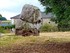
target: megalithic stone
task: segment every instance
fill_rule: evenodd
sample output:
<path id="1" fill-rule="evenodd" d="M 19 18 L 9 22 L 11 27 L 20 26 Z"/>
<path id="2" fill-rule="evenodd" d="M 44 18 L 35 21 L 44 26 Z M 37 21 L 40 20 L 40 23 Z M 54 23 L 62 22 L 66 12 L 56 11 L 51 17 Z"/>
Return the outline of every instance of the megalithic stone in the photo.
<path id="1" fill-rule="evenodd" d="M 36 8 L 38 7 L 31 5 L 27 4 L 23 6 L 25 7 L 22 8 L 22 11 L 20 15 L 20 19 L 27 22 L 34 23 L 35 23 L 39 20 L 40 12 L 39 8 Z"/>
<path id="2" fill-rule="evenodd" d="M 21 18 L 18 20 L 17 21 L 16 34 L 22 34 L 24 37 L 24 35 L 28 35 L 32 34 L 35 35 L 39 35 L 39 30 L 41 26 L 42 20 L 41 12 L 40 11 L 38 7 L 31 5 L 28 4 L 24 5 L 24 7 L 22 9 L 21 13 L 19 17 Z"/>

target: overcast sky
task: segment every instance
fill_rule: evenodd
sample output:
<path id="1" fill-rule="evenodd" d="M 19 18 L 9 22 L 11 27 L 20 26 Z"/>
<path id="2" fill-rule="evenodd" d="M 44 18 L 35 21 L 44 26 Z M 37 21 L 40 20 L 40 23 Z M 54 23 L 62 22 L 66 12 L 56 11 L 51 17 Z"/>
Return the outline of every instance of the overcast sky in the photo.
<path id="1" fill-rule="evenodd" d="M 25 4 L 29 4 L 39 7 L 40 10 L 43 11 L 44 11 L 44 7 L 42 6 L 38 0 L 0 0 L 0 14 L 2 14 L 2 16 L 6 17 L 9 21 L 10 17 L 12 17 L 21 13 L 22 8 Z"/>

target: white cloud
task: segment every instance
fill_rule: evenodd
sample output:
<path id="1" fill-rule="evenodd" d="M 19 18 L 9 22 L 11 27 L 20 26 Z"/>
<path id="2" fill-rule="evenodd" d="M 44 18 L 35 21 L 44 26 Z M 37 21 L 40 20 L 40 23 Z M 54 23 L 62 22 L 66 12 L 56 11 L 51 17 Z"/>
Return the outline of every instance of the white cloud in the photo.
<path id="1" fill-rule="evenodd" d="M 12 16 L 17 15 L 15 14 L 20 14 L 21 11 L 23 6 L 26 4 L 31 4 L 40 8 L 42 12 L 44 8 L 41 4 L 40 4 L 38 0 L 0 0 L 0 13 L 5 17 L 8 19 Z"/>

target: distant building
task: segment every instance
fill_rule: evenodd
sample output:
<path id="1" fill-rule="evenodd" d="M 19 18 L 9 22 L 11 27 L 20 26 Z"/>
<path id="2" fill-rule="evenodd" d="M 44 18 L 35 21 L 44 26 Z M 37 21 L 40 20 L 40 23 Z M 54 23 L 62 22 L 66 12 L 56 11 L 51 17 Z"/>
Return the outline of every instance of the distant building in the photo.
<path id="1" fill-rule="evenodd" d="M 43 24 L 48 23 L 48 24 L 52 24 L 52 25 L 56 23 L 52 21 L 51 22 L 51 18 L 53 18 L 53 17 L 52 13 L 48 13 L 48 14 L 42 12 L 41 15 L 42 13 L 43 23 Z"/>
<path id="2" fill-rule="evenodd" d="M 20 19 L 19 18 L 20 14 L 18 15 L 17 15 L 13 17 L 11 17 L 11 22 L 12 24 L 16 24 L 17 22 L 15 21 Z"/>
<path id="3" fill-rule="evenodd" d="M 0 21 L 0 26 L 10 26 L 11 25 L 11 21 L 7 21 L 9 20 L 5 21 Z"/>

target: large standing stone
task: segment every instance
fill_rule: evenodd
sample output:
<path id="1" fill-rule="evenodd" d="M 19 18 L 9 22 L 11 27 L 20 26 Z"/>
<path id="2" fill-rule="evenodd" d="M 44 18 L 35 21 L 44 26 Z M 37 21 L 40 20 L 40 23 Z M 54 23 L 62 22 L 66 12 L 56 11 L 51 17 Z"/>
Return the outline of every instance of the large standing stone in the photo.
<path id="1" fill-rule="evenodd" d="M 23 6 L 25 7 L 22 8 L 22 11 L 19 17 L 21 17 L 19 18 L 21 19 L 16 22 L 19 24 L 16 25 L 20 27 L 16 27 L 17 29 L 17 33 L 21 33 L 24 35 L 28 33 L 31 34 L 32 34 L 32 33 L 37 35 L 41 26 L 42 20 L 41 13 L 39 9 L 40 8 L 36 8 L 38 7 L 31 5 L 27 4 Z M 21 32 L 20 29 L 20 28 L 22 28 Z M 20 23 L 18 23 L 18 22 L 19 22 Z M 18 31 L 19 29 L 19 32 Z"/>
<path id="2" fill-rule="evenodd" d="M 26 6 L 25 4 L 20 15 L 20 18 L 24 21 L 31 22 L 29 23 L 34 23 L 41 19 L 41 14 L 39 8 L 38 8 L 35 6 L 26 4 Z"/>

